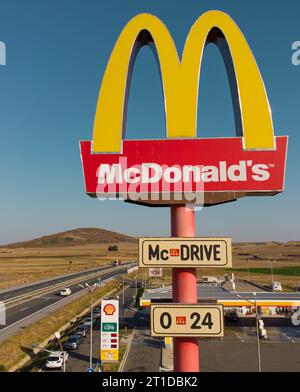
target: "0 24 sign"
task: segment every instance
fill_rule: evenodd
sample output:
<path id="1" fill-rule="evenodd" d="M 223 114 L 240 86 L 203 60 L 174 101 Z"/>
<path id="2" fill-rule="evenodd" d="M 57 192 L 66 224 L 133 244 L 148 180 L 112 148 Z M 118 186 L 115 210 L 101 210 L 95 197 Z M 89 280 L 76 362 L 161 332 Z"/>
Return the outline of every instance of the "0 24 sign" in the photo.
<path id="1" fill-rule="evenodd" d="M 168 336 L 178 337 L 182 336 L 211 337 L 224 337 L 224 317 L 223 306 L 211 304 L 205 305 L 175 304 L 151 305 L 151 336 L 165 337 Z"/>

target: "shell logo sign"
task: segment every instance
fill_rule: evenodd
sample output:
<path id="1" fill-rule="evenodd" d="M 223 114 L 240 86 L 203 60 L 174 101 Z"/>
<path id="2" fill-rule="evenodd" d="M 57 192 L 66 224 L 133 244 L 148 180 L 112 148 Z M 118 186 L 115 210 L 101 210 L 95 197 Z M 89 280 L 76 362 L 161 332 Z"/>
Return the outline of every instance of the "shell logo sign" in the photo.
<path id="1" fill-rule="evenodd" d="M 181 60 L 168 29 L 156 16 L 141 13 L 130 20 L 121 33 L 111 54 L 102 82 L 95 115 L 93 141 L 81 141 L 80 146 L 87 195 L 102 198 L 119 198 L 132 202 L 150 205 L 164 205 L 190 203 L 212 205 L 238 199 L 245 196 L 274 195 L 283 191 L 287 145 L 287 136 L 275 137 L 267 94 L 257 64 L 244 36 L 230 16 L 220 11 L 209 11 L 200 16 L 193 25 L 188 35 Z M 139 50 L 144 44 L 152 47 L 159 63 L 164 96 L 167 140 L 124 140 L 128 93 L 134 61 Z M 201 76 L 201 65 L 205 47 L 209 43 L 214 43 L 221 52 L 229 79 L 236 124 L 236 138 L 198 138 L 196 129 L 199 80 Z"/>
<path id="2" fill-rule="evenodd" d="M 114 305 L 109 303 L 110 304 L 105 305 L 103 310 L 106 315 L 108 316 L 112 316 L 116 311 L 116 309 Z"/>

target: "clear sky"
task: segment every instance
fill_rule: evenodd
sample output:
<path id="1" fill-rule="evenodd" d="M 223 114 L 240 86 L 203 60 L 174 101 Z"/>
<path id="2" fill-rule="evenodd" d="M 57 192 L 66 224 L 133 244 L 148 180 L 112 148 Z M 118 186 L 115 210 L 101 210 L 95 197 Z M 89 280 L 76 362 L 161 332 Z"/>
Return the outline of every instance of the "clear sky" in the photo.
<path id="1" fill-rule="evenodd" d="M 232 16 L 244 34 L 255 56 L 264 80 L 272 109 L 276 135 L 290 135 L 286 179 L 286 191 L 274 197 L 245 198 L 236 202 L 204 209 L 196 215 L 198 235 L 232 236 L 234 240 L 285 240 L 300 239 L 299 176 L 300 148 L 300 66 L 294 66 L 291 61 L 293 41 L 300 41 L 299 0 L 247 0 L 240 1 L 216 0 L 87 0 L 2 0 L 0 10 L 0 40 L 5 43 L 7 51 L 7 66 L 0 66 L 0 175 L 1 181 L 0 204 L 0 243 L 12 242 L 79 227 L 100 227 L 135 235 L 170 235 L 169 208 L 151 208 L 131 205 L 118 201 L 101 202 L 85 195 L 79 150 L 79 140 L 91 140 L 96 101 L 103 73 L 111 51 L 122 28 L 130 18 L 141 12 L 153 13 L 162 19 L 172 34 L 180 54 L 191 25 L 205 11 L 215 9 L 226 11 Z M 165 129 L 162 96 L 159 75 L 151 51 L 144 47 L 137 59 L 130 93 L 127 126 L 127 138 L 163 138 Z M 234 136 L 234 121 L 229 89 L 224 66 L 220 55 L 214 46 L 208 46 L 205 55 L 199 97 L 198 135 L 207 136 Z"/>

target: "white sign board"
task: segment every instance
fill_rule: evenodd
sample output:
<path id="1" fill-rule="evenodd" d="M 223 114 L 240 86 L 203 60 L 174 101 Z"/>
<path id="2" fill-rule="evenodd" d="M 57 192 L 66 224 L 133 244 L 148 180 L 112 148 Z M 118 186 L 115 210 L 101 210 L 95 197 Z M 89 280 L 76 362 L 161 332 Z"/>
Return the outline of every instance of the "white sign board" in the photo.
<path id="1" fill-rule="evenodd" d="M 158 267 L 160 268 L 149 268 L 149 277 L 162 277 L 162 268 Z"/>
<path id="2" fill-rule="evenodd" d="M 224 317 L 223 306 L 211 304 L 204 305 L 176 304 L 161 304 L 159 305 L 151 305 L 151 336 L 172 337 L 188 336 L 205 337 L 224 337 Z"/>
<path id="3" fill-rule="evenodd" d="M 107 362 L 113 362 L 118 361 L 119 357 L 119 300 L 102 300 L 101 303 L 101 351 L 100 360 Z"/>
<path id="4" fill-rule="evenodd" d="M 189 237 L 185 238 L 180 238 L 175 237 L 171 238 L 139 238 L 139 267 L 196 267 L 209 267 L 232 268 L 232 255 L 231 238 L 193 238 Z"/>

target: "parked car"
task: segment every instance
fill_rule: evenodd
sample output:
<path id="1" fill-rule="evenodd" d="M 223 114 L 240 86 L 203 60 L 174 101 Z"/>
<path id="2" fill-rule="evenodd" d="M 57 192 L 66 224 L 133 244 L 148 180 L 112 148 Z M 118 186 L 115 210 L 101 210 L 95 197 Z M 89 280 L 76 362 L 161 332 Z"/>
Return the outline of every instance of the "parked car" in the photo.
<path id="1" fill-rule="evenodd" d="M 63 296 L 67 296 L 71 295 L 71 289 L 69 288 L 63 288 L 62 290 L 61 288 L 60 295 Z"/>
<path id="2" fill-rule="evenodd" d="M 225 319 L 231 322 L 237 322 L 239 321 L 239 317 L 237 313 L 235 312 L 230 312 L 226 314 L 225 315 Z"/>
<path id="3" fill-rule="evenodd" d="M 82 336 L 83 337 L 87 337 L 87 335 L 89 328 L 87 326 L 83 325 L 79 325 L 76 329 L 76 335 Z"/>
<path id="4" fill-rule="evenodd" d="M 73 335 L 68 338 L 68 339 L 65 343 L 65 349 L 70 350 L 77 350 L 82 343 L 84 338 L 82 336 L 78 335 Z"/>
<path id="5" fill-rule="evenodd" d="M 93 309 L 93 317 L 96 318 L 100 318 L 101 316 L 101 309 L 97 307 Z"/>
<path id="6" fill-rule="evenodd" d="M 92 323 L 91 321 L 91 317 L 86 317 L 83 322 L 83 325 L 89 327 L 91 327 Z M 95 321 L 95 320 L 93 316 L 93 325 Z"/>
<path id="7" fill-rule="evenodd" d="M 63 353 L 62 351 L 59 351 L 51 353 L 47 359 L 45 366 L 48 369 L 62 369 L 63 367 Z M 67 363 L 69 355 L 67 352 L 66 353 L 65 351 L 65 357 Z"/>

